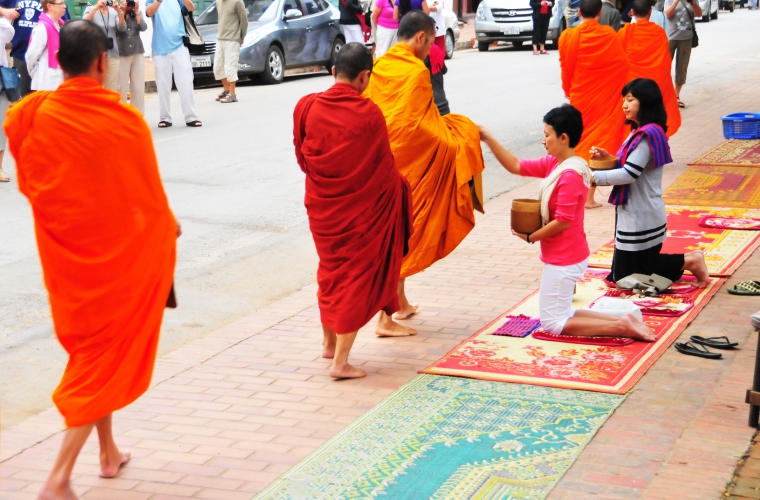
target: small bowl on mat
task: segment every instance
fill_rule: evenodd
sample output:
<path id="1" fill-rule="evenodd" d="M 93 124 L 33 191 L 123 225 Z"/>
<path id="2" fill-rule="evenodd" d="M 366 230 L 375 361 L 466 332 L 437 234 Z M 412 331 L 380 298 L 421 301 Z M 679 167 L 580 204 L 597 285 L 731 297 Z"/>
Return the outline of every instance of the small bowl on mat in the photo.
<path id="1" fill-rule="evenodd" d="M 601 157 L 603 158 L 591 159 L 589 162 L 589 167 L 593 170 L 608 170 L 616 168 L 618 164 L 619 158 L 614 156 Z"/>

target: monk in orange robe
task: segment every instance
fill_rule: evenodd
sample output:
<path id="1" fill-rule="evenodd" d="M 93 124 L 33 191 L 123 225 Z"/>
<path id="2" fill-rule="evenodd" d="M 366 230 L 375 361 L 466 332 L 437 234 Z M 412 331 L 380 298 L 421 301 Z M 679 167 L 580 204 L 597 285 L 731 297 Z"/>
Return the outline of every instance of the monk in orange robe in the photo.
<path id="1" fill-rule="evenodd" d="M 615 32 L 611 27 L 600 25 L 598 21 L 602 7 L 602 0 L 580 0 L 580 13 L 583 20 L 580 26 L 563 31 L 559 41 L 559 50 L 563 90 L 570 103 L 582 113 L 584 131 L 580 142 L 576 147 L 577 155 L 589 162 L 591 147 L 599 147 L 609 151 L 617 151 L 624 141 L 625 127 L 625 116 L 622 110 L 622 100 L 621 91 L 628 81 L 629 69 L 628 58 Z M 588 209 L 602 206 L 594 200 L 595 189 L 590 189 L 586 205 Z"/>
<path id="2" fill-rule="evenodd" d="M 333 359 L 329 374 L 335 378 L 358 378 L 366 375 L 365 371 L 348 363 L 348 355 L 359 329 L 381 310 L 378 335 L 408 335 L 416 332 L 392 321 L 391 315 L 400 309 L 397 291 L 402 260 L 412 228 L 411 187 L 396 168 L 383 115 L 372 101 L 361 96 L 369 83 L 373 65 L 373 56 L 364 44 L 349 43 L 340 50 L 333 68 L 336 84 L 325 92 L 306 96 L 299 101 L 294 113 L 294 140 L 298 162 L 306 176 L 305 202 L 311 230 L 319 257 L 318 280 L 318 301 L 324 337 L 323 357 Z"/>
<path id="3" fill-rule="evenodd" d="M 45 500 L 76 499 L 70 485 L 70 475 L 77 457 L 94 426 L 99 431 L 101 477 L 114 477 L 130 457 L 116 446 L 112 431 L 112 413 L 132 403 L 147 390 L 152 375 L 162 317 L 172 288 L 178 226 L 167 204 L 148 128 L 139 112 L 120 102 L 120 95 L 102 87 L 108 67 L 106 35 L 92 22 L 79 20 L 68 23 L 61 28 L 58 58 L 65 80 L 56 91 L 33 93 L 8 111 L 5 126 L 11 152 L 16 160 L 20 190 L 30 200 L 45 284 L 48 291 L 56 335 L 70 358 L 53 399 L 64 418 L 67 428 L 60 454 L 39 498 Z"/>
<path id="4" fill-rule="evenodd" d="M 630 61 L 630 71 L 628 77 L 629 82 L 638 78 L 647 78 L 656 82 L 661 90 L 667 114 L 667 136 L 673 136 L 681 126 L 681 116 L 678 104 L 678 100 L 671 75 L 672 60 L 670 55 L 667 35 L 661 27 L 649 21 L 652 10 L 652 6 L 649 0 L 634 0 L 633 11 L 637 22 L 624 26 L 618 33 L 618 37 Z"/>
<path id="5" fill-rule="evenodd" d="M 435 36 L 435 24 L 429 16 L 420 11 L 411 11 L 402 18 L 398 31 L 399 42 L 376 61 L 371 82 L 364 94 L 377 104 L 385 116 L 392 149 L 398 168 L 411 185 L 414 216 L 414 232 L 409 242 L 410 249 L 402 264 L 399 294 L 401 310 L 395 317 L 403 320 L 416 312 L 417 307 L 410 304 L 404 292 L 404 279 L 422 271 L 454 250 L 475 225 L 474 209 L 483 210 L 481 173 L 484 166 L 477 125 L 461 115 L 451 114 L 441 117 L 435 102 L 429 73 L 423 61 L 428 55 Z"/>

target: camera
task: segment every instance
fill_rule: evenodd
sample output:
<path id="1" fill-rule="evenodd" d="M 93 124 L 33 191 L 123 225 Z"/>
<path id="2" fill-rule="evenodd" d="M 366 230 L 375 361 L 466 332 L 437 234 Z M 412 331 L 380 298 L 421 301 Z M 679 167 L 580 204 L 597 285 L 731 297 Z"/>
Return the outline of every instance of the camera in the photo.
<path id="1" fill-rule="evenodd" d="M 110 37 L 109 36 L 107 43 L 107 49 L 110 50 L 114 48 L 114 39 Z"/>
<path id="2" fill-rule="evenodd" d="M 113 0 L 106 0 L 105 4 L 107 5 L 105 6 L 112 7 L 113 5 Z"/>
<path id="3" fill-rule="evenodd" d="M 134 8 L 135 6 L 135 1 L 133 0 L 127 0 L 126 4 L 127 8 Z"/>

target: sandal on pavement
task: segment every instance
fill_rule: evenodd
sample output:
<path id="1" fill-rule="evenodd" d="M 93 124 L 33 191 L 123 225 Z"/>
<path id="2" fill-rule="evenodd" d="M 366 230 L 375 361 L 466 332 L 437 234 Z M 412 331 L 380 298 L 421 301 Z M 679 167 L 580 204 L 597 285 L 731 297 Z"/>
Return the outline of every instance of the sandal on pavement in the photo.
<path id="1" fill-rule="evenodd" d="M 733 349 L 737 347 L 739 343 L 730 341 L 727 336 L 715 337 L 704 338 L 700 336 L 691 336 L 690 339 L 691 341 L 704 346 L 719 349 Z"/>
<path id="2" fill-rule="evenodd" d="M 745 281 L 739 283 L 728 289 L 728 293 L 734 295 L 746 295 L 753 296 L 760 295 L 760 282 L 756 281 Z"/>
<path id="3" fill-rule="evenodd" d="M 185 124 L 189 127 L 201 127 L 202 125 L 202 123 L 198 120 L 193 120 L 195 121 L 188 122 Z"/>
<path id="4" fill-rule="evenodd" d="M 540 54 L 548 54 L 550 53 L 546 50 L 544 49 L 540 51 Z"/>
<path id="5" fill-rule="evenodd" d="M 681 108 L 685 108 L 685 105 L 680 99 L 679 97 L 678 102 L 678 107 Z"/>
<path id="6" fill-rule="evenodd" d="M 229 103 L 238 102 L 237 98 L 235 94 L 228 94 L 228 95 L 221 99 L 220 100 L 221 103 Z"/>
<path id="7" fill-rule="evenodd" d="M 215 99 L 216 101 L 220 101 L 228 95 L 230 93 L 227 91 L 222 91 Z"/>
<path id="8" fill-rule="evenodd" d="M 539 55 L 539 51 L 535 50 L 533 51 L 533 55 Z"/>
<path id="9" fill-rule="evenodd" d="M 708 350 L 707 348 L 692 342 L 688 342 L 684 343 L 675 343 L 675 348 L 680 352 L 684 354 L 689 355 L 711 359 L 718 359 L 722 357 L 722 353 L 714 353 Z"/>
<path id="10" fill-rule="evenodd" d="M 161 121 L 158 123 L 158 127 L 161 128 L 167 128 L 172 126 L 172 123 L 167 121 Z"/>
<path id="11" fill-rule="evenodd" d="M 0 168 L 0 182 L 10 182 L 10 179 L 8 175 Z"/>

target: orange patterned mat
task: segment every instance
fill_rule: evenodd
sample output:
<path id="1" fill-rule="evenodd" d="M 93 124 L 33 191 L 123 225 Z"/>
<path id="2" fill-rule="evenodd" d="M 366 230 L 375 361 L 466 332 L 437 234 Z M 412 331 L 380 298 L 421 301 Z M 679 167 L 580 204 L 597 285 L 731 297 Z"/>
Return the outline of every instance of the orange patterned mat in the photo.
<path id="1" fill-rule="evenodd" d="M 720 165 L 733 166 L 760 167 L 760 139 L 754 140 L 738 140 L 732 139 L 726 141 L 692 161 L 689 165 Z"/>
<path id="2" fill-rule="evenodd" d="M 699 220 L 705 216 L 743 217 L 754 218 L 760 217 L 760 209 L 726 208 L 713 208 L 686 206 L 667 206 L 668 216 L 667 220 L 668 236 L 663 246 L 663 253 L 684 253 L 698 249 L 705 253 L 705 259 L 711 276 L 731 276 L 738 268 L 760 245 L 760 231 L 729 230 L 700 227 Z M 611 240 L 592 253 L 589 262 L 589 267 L 611 269 L 615 241 Z"/>
<path id="3" fill-rule="evenodd" d="M 491 335 L 506 321 L 506 315 L 538 316 L 538 292 L 534 293 L 464 341 L 435 363 L 420 372 L 424 373 L 563 388 L 622 394 L 630 390 L 649 368 L 694 319 L 726 280 L 712 277 L 707 287 L 688 294 L 695 306 L 681 317 L 645 316 L 645 322 L 656 331 L 658 339 L 655 343 L 636 342 L 623 347 L 606 347 L 536 340 L 531 336 L 520 338 Z M 575 308 L 586 307 L 608 290 L 603 281 L 606 271 L 589 269 L 578 285 L 574 303 Z"/>
<path id="4" fill-rule="evenodd" d="M 749 208 L 760 207 L 760 168 L 754 168 L 730 166 L 699 165 L 690 167 L 666 189 L 663 197 L 667 205 L 679 205 L 709 207 Z"/>

